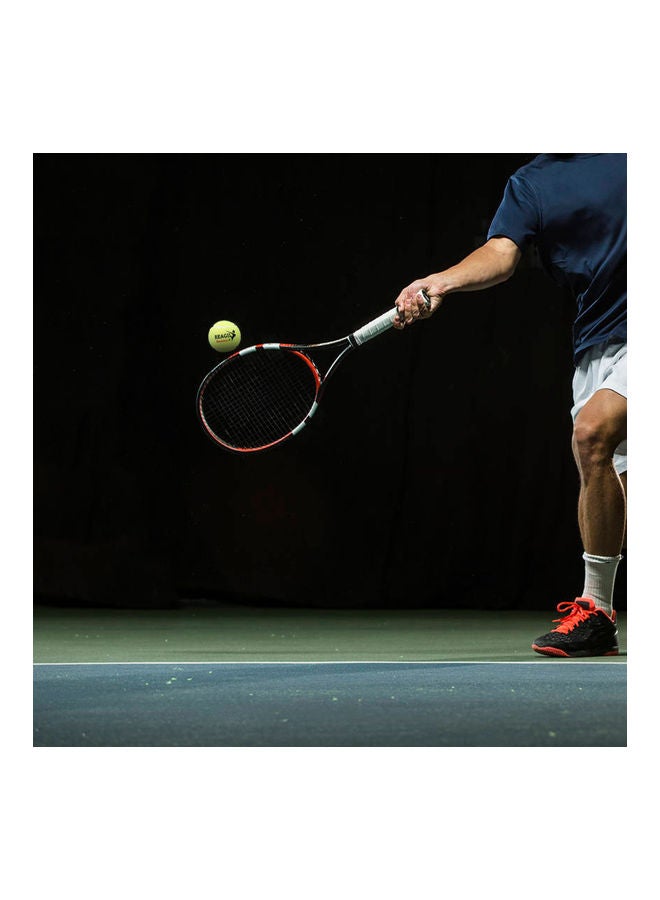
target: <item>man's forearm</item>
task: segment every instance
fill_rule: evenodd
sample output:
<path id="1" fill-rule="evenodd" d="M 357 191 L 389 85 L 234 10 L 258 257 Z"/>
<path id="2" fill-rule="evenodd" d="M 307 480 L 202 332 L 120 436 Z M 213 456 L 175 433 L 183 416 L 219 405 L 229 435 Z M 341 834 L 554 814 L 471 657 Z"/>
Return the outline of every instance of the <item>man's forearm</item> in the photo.
<path id="1" fill-rule="evenodd" d="M 475 250 L 459 263 L 443 271 L 432 277 L 434 291 L 442 295 L 457 292 L 475 291 L 489 288 L 507 280 L 514 272 L 521 252 L 512 242 L 505 239 L 494 239 Z M 507 244 L 497 244 L 501 240 L 505 240 Z"/>
<path id="2" fill-rule="evenodd" d="M 396 301 L 398 316 L 393 322 L 394 327 L 400 329 L 420 318 L 427 318 L 439 308 L 445 296 L 452 293 L 483 290 L 505 281 L 513 274 L 521 256 L 521 251 L 513 241 L 505 237 L 493 238 L 470 254 L 457 264 L 443 271 L 415 281 L 402 290 Z"/>

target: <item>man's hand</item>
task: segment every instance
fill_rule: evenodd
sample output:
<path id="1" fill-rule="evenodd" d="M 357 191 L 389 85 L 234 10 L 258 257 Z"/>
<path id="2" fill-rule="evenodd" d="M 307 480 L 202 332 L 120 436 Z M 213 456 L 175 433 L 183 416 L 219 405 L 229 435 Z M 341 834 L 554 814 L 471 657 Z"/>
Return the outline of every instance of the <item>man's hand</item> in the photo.
<path id="1" fill-rule="evenodd" d="M 410 325 L 418 319 L 429 318 L 440 306 L 444 296 L 441 290 L 441 285 L 436 283 L 437 276 L 429 276 L 428 278 L 416 280 L 403 289 L 395 301 L 399 314 L 393 325 L 398 329 L 403 329 L 406 325 Z M 429 307 L 427 307 L 421 291 L 425 290 L 431 302 Z"/>

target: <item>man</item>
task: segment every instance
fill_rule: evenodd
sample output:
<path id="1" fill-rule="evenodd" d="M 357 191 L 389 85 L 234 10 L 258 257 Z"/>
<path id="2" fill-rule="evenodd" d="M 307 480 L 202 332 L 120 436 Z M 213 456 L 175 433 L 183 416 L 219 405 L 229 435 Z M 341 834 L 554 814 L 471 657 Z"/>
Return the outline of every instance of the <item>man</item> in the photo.
<path id="1" fill-rule="evenodd" d="M 511 278 L 526 246 L 535 243 L 545 270 L 576 299 L 577 313 L 574 325 L 573 434 L 572 446 L 580 477 L 578 520 L 584 550 L 585 580 L 581 596 L 556 608 L 564 615 L 554 629 L 533 641 L 534 651 L 553 657 L 616 655 L 618 651 L 616 615 L 613 609 L 613 589 L 625 534 L 627 451 L 626 436 L 627 406 L 627 291 L 626 282 L 627 236 L 626 193 L 626 154 L 541 154 L 510 177 L 502 201 L 491 224 L 486 243 L 451 268 L 412 282 L 395 300 L 400 315 L 394 326 L 400 329 L 433 315 L 448 294 L 486 289 Z M 431 301 L 428 308 L 420 291 L 424 290 Z"/>

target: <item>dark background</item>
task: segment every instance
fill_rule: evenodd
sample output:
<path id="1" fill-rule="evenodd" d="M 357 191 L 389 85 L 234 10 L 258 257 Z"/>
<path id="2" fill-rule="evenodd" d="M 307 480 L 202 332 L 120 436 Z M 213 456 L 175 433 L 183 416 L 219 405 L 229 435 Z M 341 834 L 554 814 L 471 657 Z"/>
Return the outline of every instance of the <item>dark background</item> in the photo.
<path id="1" fill-rule="evenodd" d="M 243 347 L 264 340 L 319 341 L 342 336 L 385 310 L 408 282 L 455 263 L 482 242 L 510 174 L 534 154 L 230 155 L 35 155 L 35 588 L 38 601 L 124 607 L 171 607 L 199 600 L 328 607 L 549 608 L 582 592 L 583 563 L 576 521 L 577 478 L 570 450 L 572 301 L 551 283 L 528 254 L 511 281 L 487 292 L 452 295 L 433 319 L 401 333 L 390 332 L 359 350 L 337 373 L 314 420 L 300 436 L 273 452 L 238 457 L 213 446 L 197 424 L 194 400 L 199 381 L 220 358 L 207 344 L 207 330 L 216 319 L 233 319 L 242 329 Z M 617 579 L 616 605 L 625 609 L 625 571 Z"/>

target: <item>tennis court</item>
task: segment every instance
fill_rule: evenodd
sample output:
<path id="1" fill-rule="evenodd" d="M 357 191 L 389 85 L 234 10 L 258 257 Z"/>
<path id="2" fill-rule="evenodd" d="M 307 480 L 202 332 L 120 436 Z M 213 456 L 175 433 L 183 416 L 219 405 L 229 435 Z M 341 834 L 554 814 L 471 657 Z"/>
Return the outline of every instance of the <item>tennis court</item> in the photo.
<path id="1" fill-rule="evenodd" d="M 34 622 L 34 746 L 401 746 L 626 746 L 626 615 L 620 616 L 620 656 L 582 660 L 547 660 L 528 649 L 532 639 L 549 625 L 547 615 L 534 612 L 424 611 L 355 611 L 205 607 L 163 611 L 84 610 L 36 607 Z"/>

